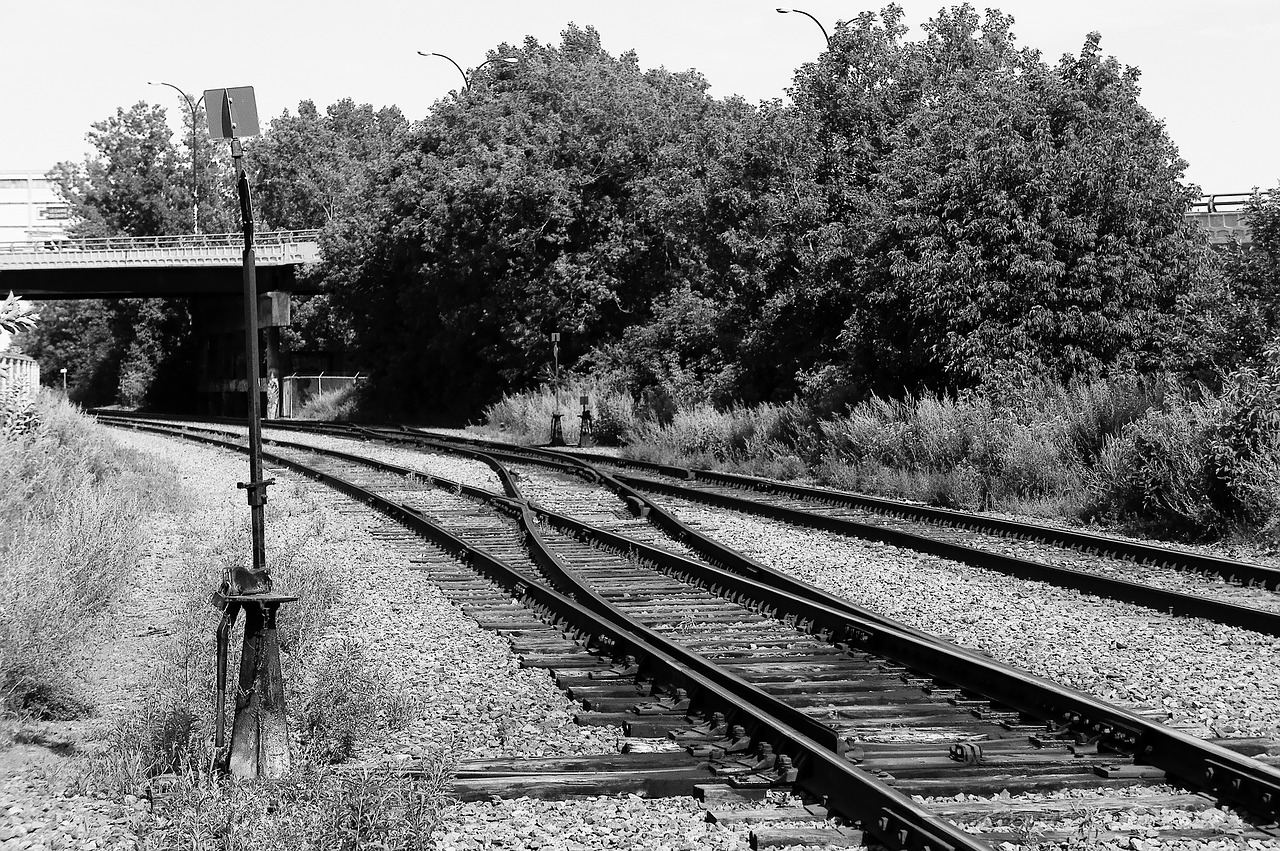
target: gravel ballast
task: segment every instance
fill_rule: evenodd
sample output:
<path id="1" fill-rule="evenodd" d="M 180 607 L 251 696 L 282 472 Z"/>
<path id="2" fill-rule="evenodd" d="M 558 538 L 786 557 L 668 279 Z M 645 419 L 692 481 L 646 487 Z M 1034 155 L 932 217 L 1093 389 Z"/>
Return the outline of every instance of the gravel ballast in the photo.
<path id="1" fill-rule="evenodd" d="M 1178 618 L 988 572 L 925 555 L 664 499 L 683 518 L 761 560 L 905 622 L 984 650 L 997 658 L 1119 703 L 1165 709 L 1177 725 L 1204 736 L 1278 735 L 1276 655 L 1280 642 L 1244 631 Z M 351 563 L 361 566 L 350 587 L 363 591 L 359 601 L 344 593 L 322 641 L 357 640 L 394 675 L 396 687 L 423 701 L 415 721 L 398 730 L 383 730 L 360 754 L 368 759 L 422 756 L 449 742 L 464 756 L 509 756 L 616 751 L 616 736 L 571 724 L 574 708 L 541 672 L 520 670 L 503 639 L 486 632 L 450 604 L 423 573 L 406 568 L 407 554 L 386 532 L 399 528 L 315 485 L 272 472 L 283 483 L 271 492 L 306 489 L 316 507 L 333 569 L 348 577 Z M 435 842 L 438 848 L 532 847 L 553 849 L 638 848 L 745 848 L 746 833 L 704 823 L 700 807 L 686 799 L 653 802 L 632 798 L 604 798 L 561 803 L 521 800 L 453 805 Z M 487 466 L 467 459 L 362 444 L 358 451 L 496 492 L 501 489 Z M 1210 813 L 1186 823 L 1178 812 L 1147 814 L 1139 807 L 1105 820 L 1106 829 L 1121 830 L 1177 826 L 1212 827 L 1224 816 Z M 214 459 L 224 459 L 227 469 L 214 475 L 221 488 L 246 476 L 244 457 L 181 444 L 174 450 L 184 459 L 195 450 L 206 454 L 187 462 L 212 471 Z M 281 433 L 281 439 L 352 449 L 352 441 Z M 230 485 L 228 516 L 246 515 L 242 495 Z M 1177 847 L 1274 847 L 1274 843 L 1195 843 Z M 117 432 L 126 437 L 155 441 L 158 455 L 174 444 L 170 439 Z M 459 618 L 440 628 L 434 613 L 438 603 Z M 1099 842 L 1092 847 L 1172 847 L 1155 842 L 1136 845 Z M 1069 822 L 1040 822 L 1035 827 L 1061 831 Z M 526 689 L 546 703 L 531 711 Z M 491 658 L 487 638 L 498 644 Z M 999 832 L 999 824 L 977 826 Z M 555 698 L 539 693 L 544 684 Z"/>
<path id="2" fill-rule="evenodd" d="M 1149 609 L 1087 595 L 1039 582 L 1013 578 L 926 554 L 718 510 L 675 499 L 663 499 L 677 517 L 758 560 L 904 623 L 986 652 L 994 658 L 1110 701 L 1168 711 L 1171 723 L 1203 737 L 1280 736 L 1280 639 L 1199 619 L 1169 616 Z"/>

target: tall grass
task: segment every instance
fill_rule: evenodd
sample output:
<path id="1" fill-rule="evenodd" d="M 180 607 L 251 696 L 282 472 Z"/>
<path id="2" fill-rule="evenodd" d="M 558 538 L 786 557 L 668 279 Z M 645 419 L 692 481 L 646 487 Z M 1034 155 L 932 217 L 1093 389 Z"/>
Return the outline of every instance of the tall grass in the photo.
<path id="1" fill-rule="evenodd" d="M 296 419 L 335 421 L 343 421 L 351 419 L 358 409 L 362 389 L 359 384 L 353 383 L 346 386 L 313 396 L 295 414 Z"/>
<path id="2" fill-rule="evenodd" d="M 615 446 L 632 441 L 646 419 L 646 409 L 642 401 L 610 384 L 590 378 L 569 377 L 560 387 L 545 384 L 531 391 L 508 394 L 484 410 L 484 424 L 473 428 L 481 433 L 512 442 L 537 444 L 549 442 L 553 413 L 562 413 L 561 423 L 564 437 L 570 444 L 578 441 L 582 409 L 579 397 L 588 396 L 588 407 L 592 414 L 592 435 L 596 443 Z"/>
<path id="3" fill-rule="evenodd" d="M 958 395 L 926 393 L 899 399 L 871 398 L 841 414 L 819 417 L 799 403 L 720 408 L 704 404 L 662 410 L 619 390 L 593 384 L 599 418 L 613 424 L 605 431 L 628 457 L 670 464 L 732 470 L 779 478 L 811 478 L 833 486 L 968 510 L 991 509 L 1044 517 L 1118 522 L 1160 535 L 1182 538 L 1277 532 L 1280 525 L 1280 351 L 1276 349 L 1265 363 L 1227 377 L 1221 394 L 1179 383 L 1169 376 L 1124 376 L 1062 385 L 1044 381 L 992 382 L 979 391 Z M 530 393 L 509 395 L 487 411 L 489 432 L 515 440 L 546 441 L 554 397 L 546 387 Z"/>
<path id="4" fill-rule="evenodd" d="M 1083 511 L 1088 494 L 1081 474 L 1128 425 L 1163 404 L 1171 386 L 1164 380 L 1151 378 L 1122 378 L 1065 385 L 1035 383 L 960 397 L 928 393 L 899 400 L 873 398 L 852 408 L 847 414 L 819 422 L 821 452 L 816 465 L 819 478 L 841 487 L 925 501 L 962 509 L 998 508 L 1040 515 L 1073 516 Z"/>
<path id="5" fill-rule="evenodd" d="M 225 851 L 245 851 L 268 848 L 283 851 L 329 851 L 333 849 L 379 849 L 383 851 L 423 851 L 433 847 L 433 833 L 442 820 L 448 800 L 445 793 L 454 768 L 446 756 L 426 760 L 417 776 L 401 776 L 389 770 L 370 770 L 344 773 L 311 766 L 273 783 L 179 782 L 170 798 L 157 807 L 160 817 L 140 827 L 142 847 L 159 849 L 176 848 L 221 849 Z"/>
<path id="6" fill-rule="evenodd" d="M 366 747 L 380 728 L 404 726 L 417 709 L 412 698 L 395 689 L 358 643 L 334 638 L 332 610 L 343 592 L 327 549 L 331 542 L 322 504 L 305 489 L 285 481 L 277 485 L 267 506 L 267 562 L 277 588 L 300 596 L 280 610 L 278 629 L 291 728 L 294 732 L 293 770 L 278 782 L 230 783 L 221 776 L 212 746 L 215 699 L 214 636 L 220 613 L 209 605 L 209 595 L 229 565 L 246 563 L 249 537 L 248 514 L 193 549 L 168 596 L 176 610 L 164 643 L 149 642 L 151 676 L 130 715 L 112 719 L 102 747 L 88 760 L 76 782 L 78 790 L 117 798 L 154 788 L 166 793 L 152 816 L 134 827 L 144 847 L 324 849 L 337 848 L 419 849 L 427 847 L 446 802 L 444 793 L 456 757 L 451 743 L 442 743 L 417 777 L 404 777 L 384 768 L 343 772 L 332 769 Z M 233 634 L 228 670 L 233 688 L 238 667 L 239 635 Z M 227 694 L 228 728 L 233 717 L 234 694 Z"/>
<path id="7" fill-rule="evenodd" d="M 143 515 L 165 501 L 169 478 L 148 459 L 115 446 L 102 429 L 58 397 L 45 392 L 34 402 L 32 428 L 0 440 L 0 704 L 6 712 L 43 717 L 71 717 L 84 709 L 74 691 L 71 660 L 83 639 L 86 624 L 108 605 L 131 575 L 143 541 L 141 530 Z"/>

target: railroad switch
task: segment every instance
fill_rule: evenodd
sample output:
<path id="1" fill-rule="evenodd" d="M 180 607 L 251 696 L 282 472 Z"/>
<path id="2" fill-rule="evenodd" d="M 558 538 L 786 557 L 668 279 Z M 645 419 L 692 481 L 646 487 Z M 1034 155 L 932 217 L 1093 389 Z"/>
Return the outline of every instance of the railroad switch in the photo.
<path id="1" fill-rule="evenodd" d="M 984 753 L 982 748 L 979 744 L 972 742 L 953 743 L 949 749 L 949 756 L 954 760 L 970 766 L 981 765 L 984 761 Z"/>
<path id="2" fill-rule="evenodd" d="M 239 568 L 231 572 L 211 602 L 223 612 L 217 632 L 217 701 L 215 711 L 215 760 L 237 778 L 279 778 L 289 769 L 290 757 L 284 688 L 276 623 L 278 610 L 283 603 L 296 601 L 298 597 L 274 591 L 267 571 L 254 571 Z M 230 748 L 225 744 L 225 715 L 230 631 L 241 609 L 246 613 Z"/>
<path id="3" fill-rule="evenodd" d="M 635 656 L 626 654 L 620 664 L 606 671 L 593 671 L 588 673 L 588 678 L 605 680 L 628 679 L 634 678 L 639 672 L 639 666 Z"/>
<path id="4" fill-rule="evenodd" d="M 750 749 L 752 742 L 742 725 L 734 725 L 727 736 L 723 738 L 686 745 L 686 748 L 691 755 L 698 758 L 721 760 L 728 754 L 745 753 Z"/>
<path id="5" fill-rule="evenodd" d="M 758 788 L 794 784 L 798 778 L 798 771 L 787 754 L 778 755 L 773 768 L 762 772 L 730 777 L 729 781 L 731 785 L 740 788 Z"/>
<path id="6" fill-rule="evenodd" d="M 579 415 L 580 425 L 578 447 L 588 447 L 594 445 L 594 434 L 593 417 L 589 407 L 589 403 L 590 399 L 588 395 L 580 395 L 580 402 L 583 412 Z"/>
<path id="7" fill-rule="evenodd" d="M 563 418 L 563 413 L 553 413 L 550 438 L 548 445 L 554 447 L 561 447 L 566 445 L 563 434 L 562 420 Z"/>
<path id="8" fill-rule="evenodd" d="M 670 714 L 687 711 L 690 706 L 690 700 L 687 690 L 678 687 L 672 694 L 657 701 L 635 705 L 632 710 L 638 714 Z"/>

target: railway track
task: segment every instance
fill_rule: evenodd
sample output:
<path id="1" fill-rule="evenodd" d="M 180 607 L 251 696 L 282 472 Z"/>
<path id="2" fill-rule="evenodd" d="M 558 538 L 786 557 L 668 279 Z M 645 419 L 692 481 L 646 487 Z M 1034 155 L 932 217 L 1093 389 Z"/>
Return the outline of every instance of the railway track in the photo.
<path id="1" fill-rule="evenodd" d="M 472 602 L 482 624 L 506 631 L 528 664 L 549 667 L 570 695 L 588 707 L 583 723 L 621 723 L 637 738 L 671 736 L 686 747 L 676 754 L 646 754 L 628 770 L 677 787 L 699 776 L 712 785 L 718 778 L 741 791 L 791 784 L 893 848 L 988 848 L 958 826 L 985 818 L 980 804 L 932 811 L 911 798 L 1102 787 L 1099 809 L 1116 808 L 1139 787 L 1173 780 L 1194 791 L 1164 795 L 1161 805 L 1203 810 L 1216 797 L 1251 814 L 1260 825 L 1276 821 L 1280 771 L 913 630 L 777 574 L 680 525 L 666 538 L 641 516 L 653 502 L 599 499 L 600 487 L 576 475 L 562 500 L 587 507 L 570 514 L 554 508 L 547 493 L 530 500 L 510 466 L 479 452 L 502 483 L 501 494 L 348 454 L 275 441 L 266 461 L 322 480 L 385 513 L 457 556 L 468 566 L 436 579 Z M 189 431 L 184 436 L 239 449 L 227 437 Z M 595 475 L 617 495 L 617 479 Z M 510 790 L 517 775 L 508 773 L 498 784 Z M 174 428 L 129 424 L 172 434 Z M 532 774 L 518 774 L 528 789 Z"/>
<path id="2" fill-rule="evenodd" d="M 737 475 L 628 461 L 431 435 L 407 438 L 390 429 L 360 430 L 383 439 L 424 440 L 424 445 L 484 451 L 496 457 L 581 474 L 583 468 L 608 473 L 626 497 L 646 501 L 646 494 L 702 504 L 928 553 L 977 567 L 1189 617 L 1198 617 L 1271 635 L 1280 635 L 1280 569 L 1173 548 L 1075 531 Z M 649 475 L 639 476 L 620 471 L 637 469 Z"/>

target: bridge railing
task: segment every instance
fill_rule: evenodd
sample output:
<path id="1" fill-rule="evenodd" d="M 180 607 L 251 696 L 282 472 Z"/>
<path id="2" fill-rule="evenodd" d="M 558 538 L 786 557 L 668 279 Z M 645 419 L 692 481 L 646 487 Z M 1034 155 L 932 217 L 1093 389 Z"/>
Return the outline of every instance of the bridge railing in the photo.
<path id="1" fill-rule="evenodd" d="M 162 236 L 79 238 L 0 243 L 0 267 L 15 268 L 121 265 L 197 265 L 224 264 L 237 261 L 243 248 L 243 235 L 238 233 Z M 319 230 L 272 231 L 255 234 L 255 251 L 261 263 L 313 262 L 317 259 Z"/>
<path id="2" fill-rule="evenodd" d="M 1253 197 L 1253 193 L 1222 193 L 1203 196 L 1200 200 L 1192 203 L 1190 213 L 1195 214 L 1231 212 L 1242 212 Z"/>

